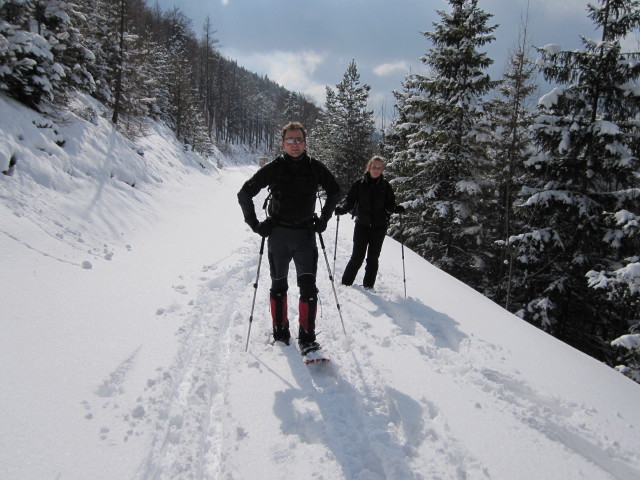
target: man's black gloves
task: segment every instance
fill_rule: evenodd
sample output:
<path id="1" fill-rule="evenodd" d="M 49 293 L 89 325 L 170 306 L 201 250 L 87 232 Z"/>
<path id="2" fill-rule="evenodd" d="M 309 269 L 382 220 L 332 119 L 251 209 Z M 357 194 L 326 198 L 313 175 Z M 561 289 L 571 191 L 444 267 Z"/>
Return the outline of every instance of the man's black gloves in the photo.
<path id="1" fill-rule="evenodd" d="M 258 234 L 263 237 L 268 237 L 271 233 L 274 227 L 273 222 L 271 218 L 267 218 L 267 219 L 261 222 L 257 223 L 253 229 Z"/>
<path id="2" fill-rule="evenodd" d="M 396 205 L 394 211 L 394 213 L 398 214 L 403 213 L 406 211 L 405 207 L 401 205 Z"/>
<path id="3" fill-rule="evenodd" d="M 335 214 L 338 216 L 348 213 L 348 211 L 344 206 L 338 205 L 335 209 Z"/>
<path id="4" fill-rule="evenodd" d="M 325 231 L 327 227 L 327 223 L 328 223 L 326 219 L 322 217 L 314 217 L 313 228 L 314 232 L 319 233 L 321 233 Z"/>

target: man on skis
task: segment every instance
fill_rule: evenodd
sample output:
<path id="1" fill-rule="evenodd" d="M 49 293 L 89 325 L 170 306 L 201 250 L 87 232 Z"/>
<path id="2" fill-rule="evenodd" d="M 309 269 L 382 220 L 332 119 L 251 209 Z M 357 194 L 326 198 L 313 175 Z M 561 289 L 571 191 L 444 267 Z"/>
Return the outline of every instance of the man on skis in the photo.
<path id="1" fill-rule="evenodd" d="M 340 198 L 340 188 L 334 176 L 324 164 L 308 155 L 306 149 L 306 131 L 302 124 L 293 121 L 282 128 L 282 146 L 284 153 L 257 171 L 243 186 L 237 195 L 246 223 L 257 233 L 263 237 L 268 237 L 268 256 L 271 278 L 270 301 L 274 340 L 289 344 L 290 336 L 287 308 L 288 274 L 290 262 L 294 260 L 299 290 L 299 324 L 298 341 L 302 355 L 320 349 L 316 339 L 317 288 L 316 283 L 318 252 L 315 235 L 324 231 Z M 270 191 L 270 199 L 266 219 L 261 222 L 257 219 L 253 198 L 266 186 Z M 314 215 L 319 185 L 327 194 L 320 216 Z"/>

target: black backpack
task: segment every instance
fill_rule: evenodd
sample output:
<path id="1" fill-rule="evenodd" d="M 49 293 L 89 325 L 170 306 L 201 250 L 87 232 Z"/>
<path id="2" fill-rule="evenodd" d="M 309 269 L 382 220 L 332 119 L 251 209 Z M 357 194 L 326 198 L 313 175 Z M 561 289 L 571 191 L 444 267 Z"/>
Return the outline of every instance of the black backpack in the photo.
<path id="1" fill-rule="evenodd" d="M 276 193 L 279 187 L 275 181 L 268 186 L 268 194 L 263 204 L 263 209 L 268 217 L 273 216 L 274 190 Z M 271 164 L 275 164 L 276 172 L 276 178 L 280 178 L 284 176 L 285 165 L 286 159 L 282 156 L 278 156 Z M 311 175 L 317 187 L 319 187 L 317 167 L 319 161 L 312 157 L 309 157 L 309 166 L 311 170 Z"/>

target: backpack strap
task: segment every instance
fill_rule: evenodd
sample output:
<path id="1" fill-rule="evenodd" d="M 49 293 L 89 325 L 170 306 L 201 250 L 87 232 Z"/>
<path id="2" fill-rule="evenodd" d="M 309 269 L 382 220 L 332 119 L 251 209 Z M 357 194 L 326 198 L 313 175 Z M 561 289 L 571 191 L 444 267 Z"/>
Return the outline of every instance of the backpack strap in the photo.
<path id="1" fill-rule="evenodd" d="M 268 217 L 271 210 L 271 203 L 273 200 L 273 191 L 275 188 L 275 181 L 269 184 L 267 188 L 269 192 L 263 204 L 263 209 L 267 217 Z M 281 177 L 284 170 L 284 164 L 285 160 L 283 156 L 281 155 L 272 160 L 271 164 L 275 165 L 276 172 L 275 177 L 277 178 Z"/>
<path id="2" fill-rule="evenodd" d="M 317 186 L 318 184 L 319 186 L 319 182 L 318 178 L 319 178 L 318 172 L 318 168 L 319 160 L 318 160 L 313 157 L 309 157 L 310 159 L 310 165 L 313 179 Z"/>

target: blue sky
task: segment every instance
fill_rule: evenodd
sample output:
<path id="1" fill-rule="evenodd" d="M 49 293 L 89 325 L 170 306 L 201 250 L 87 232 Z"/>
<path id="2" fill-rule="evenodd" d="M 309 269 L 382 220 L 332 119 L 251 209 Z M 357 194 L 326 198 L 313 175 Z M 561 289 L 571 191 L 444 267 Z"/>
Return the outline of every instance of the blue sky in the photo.
<path id="1" fill-rule="evenodd" d="M 320 106 L 324 106 L 326 86 L 333 87 L 340 82 L 351 60 L 355 60 L 362 82 L 371 85 L 370 100 L 377 117 L 391 117 L 393 109 L 392 90 L 400 88 L 403 78 L 409 71 L 426 73 L 425 67 L 419 60 L 432 46 L 420 32 L 430 30 L 440 19 L 435 10 L 452 10 L 446 0 L 300 0 L 294 1 L 272 0 L 157 0 L 163 11 L 177 7 L 192 20 L 194 33 L 201 36 L 205 17 L 209 16 L 222 53 L 252 71 L 262 74 L 291 90 L 312 96 Z M 586 14 L 587 0 L 480 0 L 479 7 L 493 16 L 489 24 L 499 24 L 495 32 L 496 40 L 485 49 L 496 64 L 488 71 L 496 79 L 500 77 L 509 52 L 516 47 L 521 26 L 528 7 L 528 29 L 531 44 L 537 46 L 553 43 L 569 49 L 580 47 L 580 35 L 599 38 Z"/>

